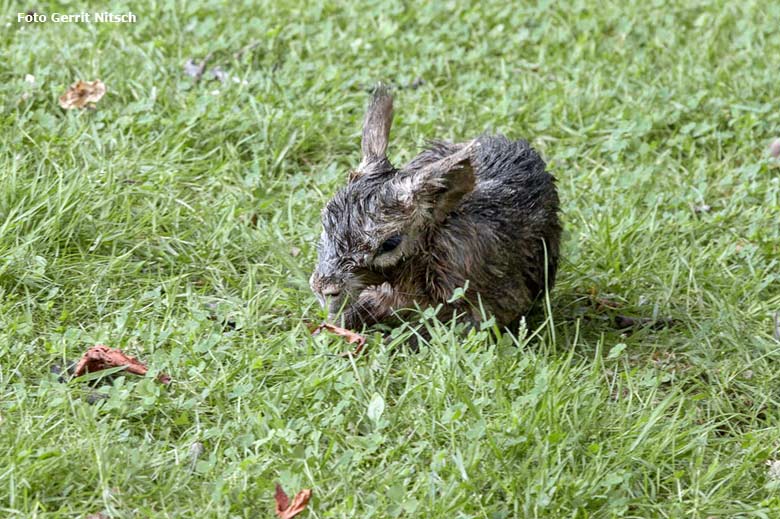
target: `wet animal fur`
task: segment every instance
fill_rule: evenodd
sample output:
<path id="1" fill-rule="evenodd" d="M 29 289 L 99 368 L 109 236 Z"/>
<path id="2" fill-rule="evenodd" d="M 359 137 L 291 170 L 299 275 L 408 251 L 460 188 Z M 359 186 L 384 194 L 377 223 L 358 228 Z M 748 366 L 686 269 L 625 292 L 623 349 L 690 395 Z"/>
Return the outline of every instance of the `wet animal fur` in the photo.
<path id="1" fill-rule="evenodd" d="M 441 318 L 450 318 L 455 313 L 472 324 L 482 320 L 480 305 L 504 327 L 525 314 L 536 297 L 555 282 L 562 227 L 558 217 L 559 201 L 553 176 L 545 171 L 545 163 L 525 140 L 511 141 L 504 137 L 484 135 L 464 143 L 433 142 L 407 165 L 397 170 L 386 157 L 392 114 L 392 96 L 381 86 L 375 91 L 364 120 L 361 164 L 350 174 L 348 182 L 327 204 L 322 213 L 323 230 L 318 249 L 320 260 L 310 280 L 312 290 L 329 312 L 329 319 L 338 319 L 339 312 L 346 328 L 389 321 L 403 316 L 405 308 L 442 306 Z M 447 304 L 455 290 L 468 284 L 464 298 Z"/>

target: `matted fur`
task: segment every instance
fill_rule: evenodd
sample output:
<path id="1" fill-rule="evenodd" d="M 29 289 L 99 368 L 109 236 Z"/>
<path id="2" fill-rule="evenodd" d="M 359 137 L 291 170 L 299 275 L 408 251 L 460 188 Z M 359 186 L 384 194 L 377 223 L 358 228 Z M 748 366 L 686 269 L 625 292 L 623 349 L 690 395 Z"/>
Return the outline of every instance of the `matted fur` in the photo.
<path id="1" fill-rule="evenodd" d="M 455 313 L 473 323 L 481 321 L 481 307 L 503 327 L 526 313 L 535 298 L 548 287 L 552 288 L 556 273 L 562 227 L 558 217 L 559 203 L 553 176 L 545 171 L 545 163 L 525 140 L 511 141 L 504 137 L 483 135 L 469 142 L 457 143 L 434 141 L 402 169 L 393 168 L 385 154 L 392 116 L 392 99 L 385 88 L 377 88 L 364 120 L 361 166 L 351 173 L 349 183 L 337 192 L 322 211 L 323 231 L 318 249 L 320 258 L 309 284 L 332 320 L 341 315 L 345 327 L 356 327 L 403 317 L 404 309 L 442 305 L 441 318 L 449 318 Z M 448 305 L 454 290 L 469 284 L 464 298 Z"/>

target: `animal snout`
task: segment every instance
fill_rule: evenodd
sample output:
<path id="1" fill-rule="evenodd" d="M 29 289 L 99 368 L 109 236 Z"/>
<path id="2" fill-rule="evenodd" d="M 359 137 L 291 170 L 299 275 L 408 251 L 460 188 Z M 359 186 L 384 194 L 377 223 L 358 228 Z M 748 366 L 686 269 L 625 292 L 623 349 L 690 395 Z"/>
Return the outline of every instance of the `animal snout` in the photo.
<path id="1" fill-rule="evenodd" d="M 329 279 L 318 276 L 315 273 L 310 283 L 313 291 L 322 307 L 332 306 L 339 301 L 342 294 L 342 286 L 338 283 L 336 283 Z"/>
<path id="2" fill-rule="evenodd" d="M 325 285 L 320 292 L 319 298 L 322 307 L 328 309 L 329 315 L 335 313 L 342 303 L 341 298 L 342 291 L 340 286 L 336 285 Z"/>
<path id="3" fill-rule="evenodd" d="M 333 285 L 329 285 L 322 288 L 321 294 L 326 297 L 337 298 L 341 293 L 341 288 L 337 286 Z"/>

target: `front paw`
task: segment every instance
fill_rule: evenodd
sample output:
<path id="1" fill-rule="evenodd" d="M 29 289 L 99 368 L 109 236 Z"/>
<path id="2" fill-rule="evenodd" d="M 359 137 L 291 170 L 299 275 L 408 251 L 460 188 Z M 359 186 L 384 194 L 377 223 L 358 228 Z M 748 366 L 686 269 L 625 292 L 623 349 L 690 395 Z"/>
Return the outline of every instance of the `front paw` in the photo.
<path id="1" fill-rule="evenodd" d="M 394 293 L 392 286 L 386 282 L 381 285 L 368 287 L 361 292 L 356 301 L 348 306 L 345 310 L 342 317 L 345 328 L 356 328 L 364 325 L 369 326 L 380 322 L 384 320 L 392 314 L 392 305 Z"/>

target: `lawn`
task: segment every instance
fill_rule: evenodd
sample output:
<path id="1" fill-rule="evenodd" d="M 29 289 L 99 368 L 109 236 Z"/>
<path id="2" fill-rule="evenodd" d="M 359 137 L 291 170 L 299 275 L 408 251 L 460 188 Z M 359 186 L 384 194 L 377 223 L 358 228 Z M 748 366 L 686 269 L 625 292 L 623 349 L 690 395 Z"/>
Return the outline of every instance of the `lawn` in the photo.
<path id="1" fill-rule="evenodd" d="M 74 3 L 0 1 L 0 455 L 0 516 L 12 518 L 81 518 L 100 512 L 111 519 L 154 517 L 273 518 L 275 482 L 291 492 L 311 487 L 313 499 L 300 518 L 780 517 L 780 473 L 766 464 L 780 458 L 780 346 L 771 316 L 780 310 L 780 164 L 767 149 L 780 132 L 780 3 L 756 0 L 708 2 L 487 2 L 374 3 L 166 1 L 111 2 L 110 12 L 137 14 L 136 23 L 18 23 L 16 12 L 79 13 Z M 395 86 L 396 114 L 388 156 L 397 165 L 411 158 L 429 138 L 466 139 L 487 131 L 531 140 L 558 180 L 566 231 L 558 284 L 518 330 L 461 330 L 424 312 L 383 339 L 377 330 L 368 330 L 368 354 L 348 360 L 334 355 L 347 347 L 337 336 L 310 336 L 308 326 L 325 318 L 307 284 L 316 259 L 320 209 L 360 159 L 360 124 L 370 89 L 379 80 Z M 116 347 L 149 363 L 150 376 L 123 375 L 98 385 L 59 381 L 51 368 L 74 360 L 95 343 Z M 109 90 L 93 109 L 64 111 L 57 102 L 69 83 L 100 78 Z M 674 326 L 621 332 L 613 322 L 617 315 L 674 319 Z M 184 63 L 210 57 L 200 82 L 186 73 Z M 421 325 L 430 331 L 417 352 L 403 346 Z M 161 371 L 174 378 L 168 387 L 154 380 Z M 228 75 L 225 82 L 213 78 L 213 66 Z"/>

